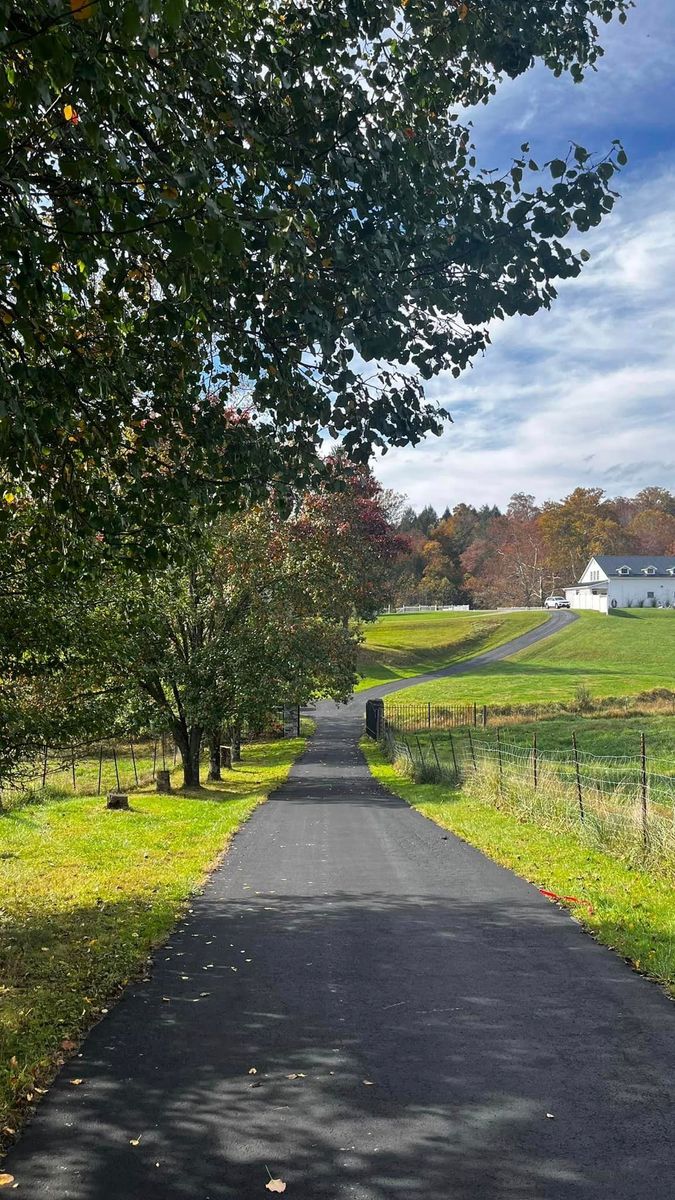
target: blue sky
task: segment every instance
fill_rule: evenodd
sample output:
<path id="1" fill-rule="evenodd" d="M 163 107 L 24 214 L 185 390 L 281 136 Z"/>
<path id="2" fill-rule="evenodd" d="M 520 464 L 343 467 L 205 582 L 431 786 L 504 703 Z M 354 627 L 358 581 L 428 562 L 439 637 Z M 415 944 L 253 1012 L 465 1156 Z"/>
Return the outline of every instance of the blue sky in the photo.
<path id="1" fill-rule="evenodd" d="M 582 238 L 592 257 L 579 279 L 565 282 L 551 311 L 496 324 L 490 349 L 458 382 L 443 374 L 427 385 L 427 395 L 449 408 L 454 420 L 440 439 L 430 437 L 417 447 L 391 451 L 374 465 L 382 484 L 406 493 L 416 508 L 431 502 L 438 510 L 461 501 L 505 504 L 514 491 L 532 492 L 539 501 L 566 494 L 578 485 L 603 487 L 609 495 L 631 494 L 650 483 L 675 488 L 675 0 L 639 0 L 626 25 L 602 27 L 604 58 L 581 86 L 537 68 L 515 82 L 506 81 L 491 104 L 474 113 L 474 137 L 481 165 L 504 167 L 527 140 L 539 162 L 566 153 L 570 141 L 578 141 L 592 151 L 605 152 L 614 137 L 621 138 L 630 160 L 616 184 L 621 196 L 609 218 Z"/>

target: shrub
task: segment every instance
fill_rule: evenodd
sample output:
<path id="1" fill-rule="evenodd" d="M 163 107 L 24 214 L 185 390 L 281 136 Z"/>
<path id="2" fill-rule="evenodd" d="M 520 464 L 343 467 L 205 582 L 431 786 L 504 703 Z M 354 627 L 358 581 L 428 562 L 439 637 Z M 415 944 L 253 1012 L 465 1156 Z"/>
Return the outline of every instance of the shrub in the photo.
<path id="1" fill-rule="evenodd" d="M 594 706 L 593 698 L 589 688 L 585 683 L 580 683 L 575 690 L 574 700 L 572 706 L 573 711 L 582 712 L 588 712 L 592 710 Z"/>

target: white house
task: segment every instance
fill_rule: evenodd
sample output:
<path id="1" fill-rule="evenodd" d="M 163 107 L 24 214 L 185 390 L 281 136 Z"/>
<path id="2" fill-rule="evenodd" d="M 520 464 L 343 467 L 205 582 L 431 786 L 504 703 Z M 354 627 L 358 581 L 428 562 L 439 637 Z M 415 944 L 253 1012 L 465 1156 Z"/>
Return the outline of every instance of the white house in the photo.
<path id="1" fill-rule="evenodd" d="M 578 583 L 564 590 L 571 609 L 590 609 L 606 613 L 618 608 L 647 607 L 675 607 L 675 556 L 634 556 L 599 555 L 591 558 Z"/>

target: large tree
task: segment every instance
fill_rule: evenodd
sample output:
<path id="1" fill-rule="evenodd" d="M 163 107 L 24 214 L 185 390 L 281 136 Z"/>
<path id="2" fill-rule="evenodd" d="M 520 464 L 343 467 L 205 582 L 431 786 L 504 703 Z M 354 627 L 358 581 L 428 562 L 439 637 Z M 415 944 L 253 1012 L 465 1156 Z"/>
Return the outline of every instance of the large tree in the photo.
<path id="1" fill-rule="evenodd" d="M 521 3 L 402 0 L 402 4 L 244 1 L 234 6 L 208 0 L 0 0 L 0 247 L 0 446 L 6 514 L 26 491 L 55 514 L 121 543 L 156 544 L 195 501 L 223 503 L 259 496 L 270 481 L 298 480 L 316 469 L 316 448 L 323 429 L 340 436 L 354 457 L 366 458 L 373 447 L 412 442 L 440 426 L 443 414 L 423 397 L 423 381 L 443 369 L 458 375 L 489 342 L 489 321 L 550 306 L 558 279 L 578 274 L 584 255 L 563 244 L 567 233 L 597 224 L 613 205 L 612 177 L 625 158 L 618 145 L 597 161 L 577 146 L 540 168 L 523 145 L 511 169 L 501 176 L 478 165 L 463 111 L 492 97 L 502 76 L 517 77 L 539 60 L 556 74 L 569 71 L 577 82 L 601 54 L 598 23 L 625 16 L 631 0 L 525 0 Z"/>

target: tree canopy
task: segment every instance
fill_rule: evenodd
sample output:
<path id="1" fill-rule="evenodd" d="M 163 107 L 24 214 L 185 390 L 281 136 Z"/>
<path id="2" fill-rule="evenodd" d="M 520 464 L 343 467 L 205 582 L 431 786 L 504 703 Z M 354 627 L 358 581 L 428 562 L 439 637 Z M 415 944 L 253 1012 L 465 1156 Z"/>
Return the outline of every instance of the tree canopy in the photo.
<path id="1" fill-rule="evenodd" d="M 549 306 L 558 279 L 578 274 L 582 257 L 563 243 L 570 229 L 588 230 L 613 206 L 612 177 L 626 157 L 617 144 L 598 162 L 578 145 L 540 168 L 526 145 L 502 177 L 477 163 L 465 117 L 467 107 L 490 100 L 502 75 L 519 76 L 537 60 L 578 80 L 600 55 L 599 24 L 625 15 L 631 0 L 528 0 L 520 5 L 404 0 L 399 4 L 246 0 L 234 7 L 209 0 L 0 0 L 0 241 L 4 255 L 0 280 L 0 431 L 5 517 L 25 492 L 58 516 L 112 539 L 157 543 L 195 500 L 223 505 L 261 497 L 270 483 L 303 482 L 317 470 L 316 449 L 323 431 L 342 438 L 353 458 L 439 430 L 444 414 L 424 399 L 423 382 L 444 368 L 458 374 L 489 343 L 488 321 Z"/>

